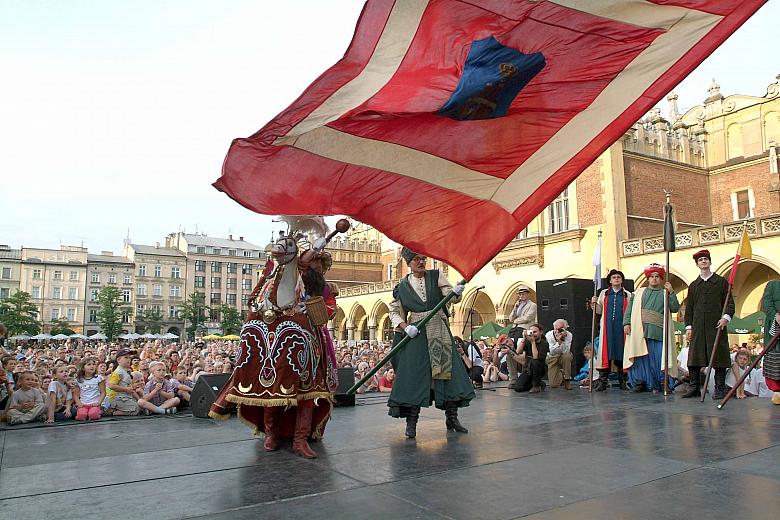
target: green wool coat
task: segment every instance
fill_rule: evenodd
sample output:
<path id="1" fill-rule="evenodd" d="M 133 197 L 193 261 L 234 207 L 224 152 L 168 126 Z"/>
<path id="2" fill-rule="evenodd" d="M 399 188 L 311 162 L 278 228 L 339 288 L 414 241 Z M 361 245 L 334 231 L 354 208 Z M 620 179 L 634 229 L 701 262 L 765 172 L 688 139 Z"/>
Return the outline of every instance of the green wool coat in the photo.
<path id="1" fill-rule="evenodd" d="M 418 335 L 410 341 L 391 361 L 396 373 L 396 378 L 388 401 L 389 415 L 395 417 L 406 417 L 406 408 L 412 406 L 429 407 L 433 400 L 437 409 L 444 409 L 447 401 L 454 402 L 457 407 L 469 406 L 469 402 L 476 395 L 465 366 L 456 350 L 456 345 L 447 326 L 446 329 L 450 337 L 452 360 L 451 380 L 432 379 L 427 337 L 425 327 L 421 327 Z M 443 297 L 442 291 L 438 286 L 439 274 L 438 270 L 427 270 L 425 276 L 427 302 L 422 301 L 412 287 L 407 276 L 394 289 L 393 296 L 400 301 L 404 312 L 422 312 L 432 310 Z M 397 345 L 406 335 L 401 332 L 395 332 L 393 346 Z M 447 321 L 447 315 L 443 309 L 432 318 Z"/>

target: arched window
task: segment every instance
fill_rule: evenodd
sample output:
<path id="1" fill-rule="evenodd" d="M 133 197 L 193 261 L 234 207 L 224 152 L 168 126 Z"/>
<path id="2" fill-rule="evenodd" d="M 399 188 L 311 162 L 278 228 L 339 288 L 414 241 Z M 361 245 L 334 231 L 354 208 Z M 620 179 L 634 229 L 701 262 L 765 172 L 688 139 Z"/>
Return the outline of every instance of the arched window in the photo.
<path id="1" fill-rule="evenodd" d="M 744 156 L 742 130 L 740 125 L 736 123 L 729 125 L 727 132 L 727 159 L 730 159 Z"/>

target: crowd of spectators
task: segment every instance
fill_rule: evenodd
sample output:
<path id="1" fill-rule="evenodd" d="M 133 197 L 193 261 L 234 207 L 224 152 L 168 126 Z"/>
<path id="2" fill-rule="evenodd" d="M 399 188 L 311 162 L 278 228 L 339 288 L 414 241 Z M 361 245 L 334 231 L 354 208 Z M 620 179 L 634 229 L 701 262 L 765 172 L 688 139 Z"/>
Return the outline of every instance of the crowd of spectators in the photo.
<path id="1" fill-rule="evenodd" d="M 191 342 L 165 343 L 161 341 L 111 343 L 74 341 L 63 342 L 14 344 L 0 351 L 0 418 L 12 425 L 39 421 L 49 423 L 74 420 L 81 421 L 96 420 L 108 415 L 171 414 L 187 407 L 194 384 L 202 374 L 232 373 L 238 342 Z"/>
<path id="2" fill-rule="evenodd" d="M 226 341 L 166 343 L 160 340 L 155 341 L 114 343 L 73 341 L 42 343 L 22 343 L 10 346 L 0 352 L 0 418 L 10 425 L 37 421 L 49 423 L 74 420 L 79 421 L 97 420 L 108 415 L 173 414 L 187 407 L 194 384 L 202 374 L 231 373 L 239 342 Z M 589 365 L 571 368 L 571 333 L 565 330 L 564 323 L 555 323 L 559 326 L 546 334 L 539 329 L 539 337 L 545 339 L 543 356 L 529 345 L 517 348 L 518 341 L 503 335 L 495 340 L 488 338 L 466 343 L 457 338 L 458 350 L 472 377 L 475 387 L 481 388 L 484 383 L 509 382 L 510 388 L 534 391 L 548 384 L 570 388 L 569 380 L 588 387 Z M 352 368 L 356 382 L 379 364 L 393 347 L 389 341 L 337 341 L 338 368 Z M 395 378 L 391 363 L 386 363 L 356 391 L 361 394 L 391 392 Z M 760 370 L 757 370 L 736 396 L 765 395 L 760 386 Z M 739 373 L 754 354 L 735 345 L 732 349 L 733 371 Z M 681 380 L 689 377 L 686 368 L 686 348 L 678 356 Z M 593 347 L 587 346 L 585 360 L 592 359 Z M 526 365 L 527 381 L 522 381 Z M 731 375 L 728 383 L 735 384 Z"/>

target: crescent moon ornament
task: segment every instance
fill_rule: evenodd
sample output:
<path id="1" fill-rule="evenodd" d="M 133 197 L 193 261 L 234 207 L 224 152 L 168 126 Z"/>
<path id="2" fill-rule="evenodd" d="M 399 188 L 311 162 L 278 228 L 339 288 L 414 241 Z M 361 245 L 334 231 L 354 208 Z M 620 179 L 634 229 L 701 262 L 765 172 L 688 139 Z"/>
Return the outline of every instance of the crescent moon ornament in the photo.
<path id="1" fill-rule="evenodd" d="M 284 387 L 284 385 L 280 384 L 280 389 L 283 394 L 288 395 L 292 393 L 294 389 L 293 387 L 287 388 Z"/>
<path id="2" fill-rule="evenodd" d="M 240 393 L 248 393 L 252 389 L 251 385 L 245 387 L 242 383 L 239 382 L 237 387 Z"/>

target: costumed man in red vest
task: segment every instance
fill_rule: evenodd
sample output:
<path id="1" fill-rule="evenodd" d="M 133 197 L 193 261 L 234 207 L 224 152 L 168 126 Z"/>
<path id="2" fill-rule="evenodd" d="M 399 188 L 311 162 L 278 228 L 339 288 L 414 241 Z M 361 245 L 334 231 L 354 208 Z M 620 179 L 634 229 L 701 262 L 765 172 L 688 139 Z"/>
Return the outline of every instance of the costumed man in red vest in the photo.
<path id="1" fill-rule="evenodd" d="M 609 387 L 608 378 L 612 362 L 618 370 L 619 385 L 622 390 L 627 390 L 626 380 L 623 368 L 623 364 L 625 340 L 623 321 L 624 314 L 628 306 L 631 293 L 623 288 L 624 274 L 616 269 L 612 269 L 607 276 L 611 287 L 601 291 L 597 299 L 594 295 L 592 300 L 595 305 L 596 313 L 601 315 L 601 328 L 600 345 L 597 359 L 594 366 L 599 368 L 599 377 L 594 386 L 595 391 L 604 391 Z"/>
<path id="2" fill-rule="evenodd" d="M 686 338 L 690 346 L 687 363 L 690 376 L 689 390 L 682 398 L 689 398 L 701 395 L 699 376 L 701 368 L 709 365 L 712 349 L 715 348 L 715 356 L 713 364 L 715 371 L 715 389 L 711 398 L 718 400 L 726 396 L 725 381 L 727 370 L 731 365 L 727 333 L 721 333 L 717 346 L 715 342 L 718 328 L 725 328 L 735 312 L 735 304 L 730 294 L 728 281 L 718 274 L 711 272 L 711 253 L 705 249 L 694 253 L 693 258 L 700 270 L 700 276 L 689 285 L 685 312 Z"/>

